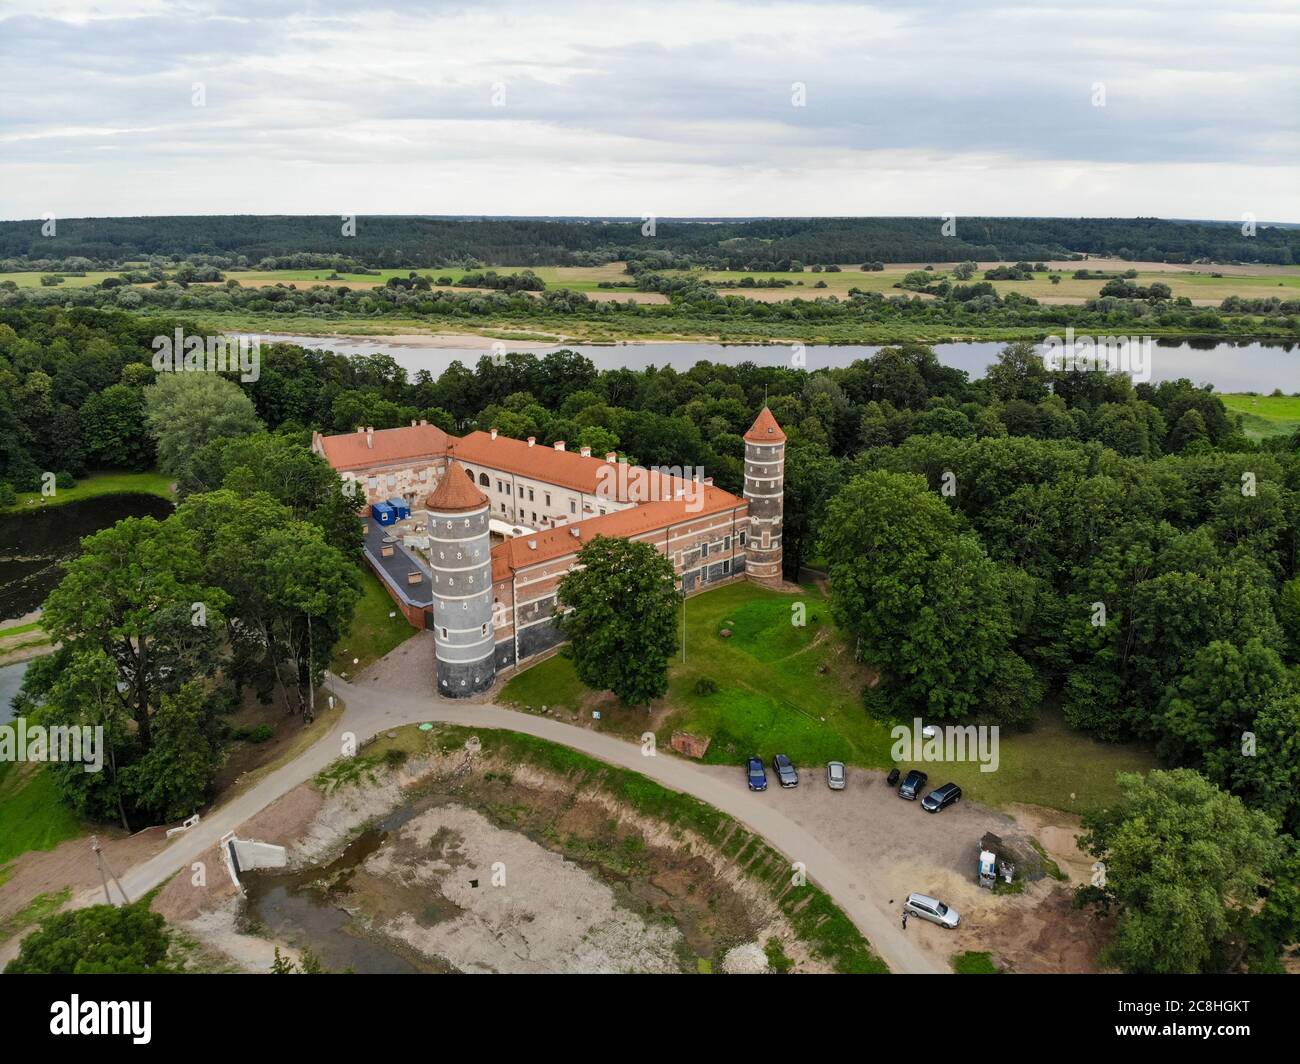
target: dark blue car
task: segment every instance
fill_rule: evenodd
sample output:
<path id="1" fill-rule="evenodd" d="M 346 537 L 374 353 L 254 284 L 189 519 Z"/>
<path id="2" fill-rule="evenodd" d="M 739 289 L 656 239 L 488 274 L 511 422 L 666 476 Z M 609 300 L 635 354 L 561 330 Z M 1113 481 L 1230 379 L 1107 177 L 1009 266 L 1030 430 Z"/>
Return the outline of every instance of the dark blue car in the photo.
<path id="1" fill-rule="evenodd" d="M 758 757 L 750 757 L 747 763 L 747 775 L 749 789 L 753 791 L 763 791 L 767 789 L 767 779 L 764 765 L 762 759 Z"/>

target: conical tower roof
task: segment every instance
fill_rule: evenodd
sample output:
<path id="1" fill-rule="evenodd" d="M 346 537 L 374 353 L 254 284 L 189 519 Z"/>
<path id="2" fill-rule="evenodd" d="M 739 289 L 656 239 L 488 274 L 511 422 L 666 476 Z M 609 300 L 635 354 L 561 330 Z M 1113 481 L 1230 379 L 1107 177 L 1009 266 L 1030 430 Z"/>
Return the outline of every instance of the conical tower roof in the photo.
<path id="1" fill-rule="evenodd" d="M 426 498 L 425 505 L 428 511 L 440 513 L 456 513 L 477 510 L 489 505 L 488 497 L 475 485 L 463 466 L 453 459 L 449 464 L 447 471 L 434 491 Z"/>
<path id="2" fill-rule="evenodd" d="M 769 408 L 765 406 L 760 413 L 751 427 L 744 435 L 745 440 L 757 443 L 782 443 L 786 441 L 786 437 Z"/>

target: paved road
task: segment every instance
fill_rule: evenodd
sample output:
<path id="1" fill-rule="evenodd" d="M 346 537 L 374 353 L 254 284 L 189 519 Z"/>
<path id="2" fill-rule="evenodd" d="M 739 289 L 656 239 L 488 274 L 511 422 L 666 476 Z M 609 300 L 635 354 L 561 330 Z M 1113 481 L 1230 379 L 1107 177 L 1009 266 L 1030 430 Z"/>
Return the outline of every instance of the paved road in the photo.
<path id="1" fill-rule="evenodd" d="M 639 772 L 674 790 L 690 794 L 735 817 L 789 857 L 804 864 L 811 879 L 826 891 L 867 937 L 877 952 L 894 972 L 944 972 L 900 931 L 896 913 L 883 910 L 869 899 L 886 889 L 854 872 L 809 831 L 774 808 L 771 795 L 759 796 L 717 777 L 693 762 L 669 755 L 644 757 L 638 746 L 604 734 L 488 704 L 445 701 L 403 693 L 353 685 L 332 676 L 329 684 L 345 702 L 346 710 L 334 728 L 296 759 L 274 771 L 247 791 L 212 812 L 191 831 L 173 840 L 163 851 L 123 874 L 122 883 L 130 897 L 137 898 L 192 862 L 239 825 L 339 757 L 345 733 L 353 734 L 358 744 L 381 731 L 405 724 L 431 721 L 520 732 L 562 744 L 606 762 Z M 99 891 L 78 898 L 79 905 L 103 898 Z"/>

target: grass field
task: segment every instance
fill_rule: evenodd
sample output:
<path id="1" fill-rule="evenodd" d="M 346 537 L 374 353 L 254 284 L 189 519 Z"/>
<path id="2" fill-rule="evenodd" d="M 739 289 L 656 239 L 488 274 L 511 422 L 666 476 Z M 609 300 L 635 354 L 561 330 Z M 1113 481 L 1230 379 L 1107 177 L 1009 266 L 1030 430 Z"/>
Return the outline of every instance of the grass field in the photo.
<path id="1" fill-rule="evenodd" d="M 884 770 L 893 764 L 887 706 L 870 715 L 860 695 L 867 673 L 856 664 L 830 618 L 826 602 L 814 588 L 799 596 L 779 594 L 748 583 L 736 583 L 687 600 L 687 661 L 671 664 L 669 693 L 655 719 L 657 743 L 665 748 L 676 728 L 711 738 L 706 762 L 738 765 L 752 753 L 767 759 L 779 751 L 813 775 L 831 758 L 865 768 Z M 1143 771 L 1155 765 L 1151 752 L 1140 745 L 1103 745 L 1067 728 L 1058 712 L 1049 708 L 1030 732 L 1001 734 L 999 770 L 983 774 L 976 763 L 917 767 L 960 784 L 967 795 L 995 806 L 1021 802 L 1076 812 L 1115 798 L 1117 771 Z M 598 727 L 635 739 L 646 727 L 645 711 L 620 707 L 611 695 L 596 699 L 577 679 L 570 660 L 558 655 L 519 674 L 502 691 L 501 700 L 517 705 L 575 710 L 598 702 L 603 715 Z M 807 626 L 798 628 L 791 624 L 791 608 L 797 601 L 807 604 Z M 696 685 L 702 678 L 714 682 L 717 692 L 701 693 Z M 732 631 L 730 639 L 719 636 L 724 626 Z"/>
<path id="2" fill-rule="evenodd" d="M 376 576 L 367 567 L 362 566 L 362 596 L 355 608 L 351 624 L 336 648 L 330 667 L 335 673 L 351 677 L 392 650 L 416 631 L 396 609 L 395 605 Z"/>
<path id="3" fill-rule="evenodd" d="M 0 875 L 5 864 L 29 850 L 49 850 L 64 840 L 78 836 L 83 832 L 79 820 L 63 803 L 58 796 L 53 779 L 41 764 L 6 762 L 0 764 L 0 846 Z"/>
<path id="4" fill-rule="evenodd" d="M 16 504 L 9 510 L 20 510 L 28 507 L 58 505 L 109 494 L 130 493 L 153 494 L 174 502 L 175 496 L 171 489 L 172 477 L 159 472 L 126 473 L 122 472 L 101 472 L 89 474 L 77 482 L 73 488 L 57 489 L 52 496 L 45 497 L 39 491 L 18 493 Z"/>
<path id="5" fill-rule="evenodd" d="M 1265 396 L 1239 393 L 1235 394 L 1219 394 L 1228 410 L 1242 415 L 1242 426 L 1247 436 L 1256 439 L 1272 436 L 1291 435 L 1300 430 L 1300 395 L 1286 396 Z"/>

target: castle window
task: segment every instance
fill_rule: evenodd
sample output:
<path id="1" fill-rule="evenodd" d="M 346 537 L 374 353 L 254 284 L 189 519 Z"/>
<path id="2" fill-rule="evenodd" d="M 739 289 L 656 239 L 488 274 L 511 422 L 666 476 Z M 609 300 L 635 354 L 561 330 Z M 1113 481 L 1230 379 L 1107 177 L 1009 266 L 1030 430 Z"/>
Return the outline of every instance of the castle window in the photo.
<path id="1" fill-rule="evenodd" d="M 570 499 L 569 504 L 570 514 L 577 514 L 577 504 L 576 500 Z"/>
<path id="2" fill-rule="evenodd" d="M 700 558 L 703 559 L 708 557 L 709 549 L 709 544 L 703 541 L 700 545 Z"/>
<path id="3" fill-rule="evenodd" d="M 725 536 L 723 544 L 723 550 L 728 553 L 731 549 L 731 536 Z"/>
<path id="4" fill-rule="evenodd" d="M 545 506 L 550 507 L 551 505 L 551 493 L 544 493 Z"/>
<path id="5" fill-rule="evenodd" d="M 724 559 L 723 564 L 723 574 L 725 575 L 730 573 L 730 559 Z"/>
<path id="6" fill-rule="evenodd" d="M 443 640 L 447 640 L 449 635 L 447 627 L 440 628 L 441 637 Z"/>
<path id="7" fill-rule="evenodd" d="M 481 624 L 481 635 L 485 638 L 488 634 L 488 623 Z"/>
<path id="8" fill-rule="evenodd" d="M 742 548 L 746 546 L 747 538 L 746 532 L 742 531 L 739 534 L 739 543 Z"/>
<path id="9" fill-rule="evenodd" d="M 471 469 L 466 468 L 465 472 L 471 483 L 474 481 L 475 475 Z"/>
<path id="10" fill-rule="evenodd" d="M 490 487 L 490 479 L 486 473 L 479 473 L 479 484 L 484 487 Z"/>

